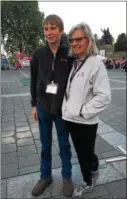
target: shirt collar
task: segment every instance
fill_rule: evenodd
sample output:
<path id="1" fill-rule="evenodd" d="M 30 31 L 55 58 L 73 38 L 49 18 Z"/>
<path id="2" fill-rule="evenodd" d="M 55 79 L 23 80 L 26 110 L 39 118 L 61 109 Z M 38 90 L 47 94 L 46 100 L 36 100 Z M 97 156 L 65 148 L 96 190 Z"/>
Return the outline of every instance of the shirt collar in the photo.
<path id="1" fill-rule="evenodd" d="M 81 59 L 76 57 L 76 62 L 82 62 L 86 57 L 86 55 L 82 58 Z"/>

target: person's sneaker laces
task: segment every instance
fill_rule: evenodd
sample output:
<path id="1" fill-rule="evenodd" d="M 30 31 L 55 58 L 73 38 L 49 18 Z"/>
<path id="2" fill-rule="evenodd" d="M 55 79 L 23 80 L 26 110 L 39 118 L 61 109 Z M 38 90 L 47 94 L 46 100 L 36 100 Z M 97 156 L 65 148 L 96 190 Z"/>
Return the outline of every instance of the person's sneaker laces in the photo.
<path id="1" fill-rule="evenodd" d="M 98 180 L 99 173 L 97 169 L 96 171 L 92 171 L 92 185 L 88 185 L 84 182 L 78 187 L 75 189 L 72 196 L 75 197 L 83 197 L 85 193 L 90 192 L 92 191 L 96 183 L 97 178 Z"/>
<path id="2" fill-rule="evenodd" d="M 84 183 L 83 181 L 82 184 L 74 190 L 72 197 L 81 197 L 86 185 L 85 181 Z"/>
<path id="3" fill-rule="evenodd" d="M 89 192 L 92 191 L 92 190 L 94 186 L 94 185 L 89 186 L 91 185 L 86 185 L 84 190 L 83 193 Z"/>
<path id="4" fill-rule="evenodd" d="M 87 185 L 85 184 L 87 183 L 84 183 L 82 184 L 74 190 L 73 195 L 71 196 L 75 197 L 79 197 L 79 198 L 84 196 L 85 193 L 90 192 L 92 191 L 94 186 L 92 184 L 91 186 Z"/>

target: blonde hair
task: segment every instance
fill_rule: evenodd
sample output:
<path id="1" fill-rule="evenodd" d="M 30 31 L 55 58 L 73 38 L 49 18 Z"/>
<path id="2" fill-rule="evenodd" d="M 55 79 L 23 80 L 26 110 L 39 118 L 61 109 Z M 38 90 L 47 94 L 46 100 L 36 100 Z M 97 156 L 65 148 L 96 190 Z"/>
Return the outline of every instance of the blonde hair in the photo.
<path id="1" fill-rule="evenodd" d="M 42 24 L 44 28 L 44 25 L 50 23 L 48 24 L 56 25 L 59 29 L 60 31 L 64 31 L 64 25 L 63 21 L 58 15 L 52 14 L 53 15 L 48 15 L 44 20 Z"/>
<path id="2" fill-rule="evenodd" d="M 88 48 L 86 50 L 86 55 L 95 55 L 95 57 L 98 53 L 98 49 L 96 45 L 94 36 L 88 24 L 81 22 L 83 23 L 76 24 L 78 25 L 73 26 L 69 32 L 68 36 L 69 38 L 70 39 L 73 32 L 78 29 L 82 29 L 84 32 L 89 41 Z"/>

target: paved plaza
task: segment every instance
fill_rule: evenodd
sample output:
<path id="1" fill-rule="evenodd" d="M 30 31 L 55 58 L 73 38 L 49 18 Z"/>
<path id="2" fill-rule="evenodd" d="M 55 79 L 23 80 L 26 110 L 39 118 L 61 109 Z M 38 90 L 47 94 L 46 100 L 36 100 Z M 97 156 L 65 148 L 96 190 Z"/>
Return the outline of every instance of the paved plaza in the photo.
<path id="1" fill-rule="evenodd" d="M 1 198 L 32 198 L 31 191 L 39 178 L 41 143 L 40 145 L 38 126 L 37 122 L 34 122 L 31 115 L 31 111 L 29 89 L 30 78 L 29 77 L 29 69 L 23 69 L 19 71 L 10 68 L 10 71 L 1 71 L 1 111 L 2 115 L 1 122 L 1 130 L 2 136 L 1 149 L 2 153 L 1 158 L 2 169 L 1 170 L 2 177 L 1 184 L 2 182 L 1 191 L 2 193 Z M 120 70 L 108 70 L 109 79 L 112 91 L 112 101 L 107 110 L 101 114 L 96 142 L 96 152 L 100 160 L 99 177 L 97 184 L 92 193 L 86 194 L 86 198 L 106 199 L 111 198 L 126 198 L 126 164 L 125 160 L 117 162 L 107 163 L 105 162 L 106 158 L 123 156 L 123 155 L 116 146 L 120 145 L 126 150 L 126 73 Z M 39 198 L 65 198 L 62 193 L 61 161 L 59 155 L 59 148 L 57 139 L 55 126 L 53 126 L 52 162 L 52 167 L 53 183 Z M 71 140 L 70 139 L 72 150 L 72 161 L 73 167 L 72 172 L 73 174 L 72 179 L 75 187 L 81 183 L 82 179 L 78 162 L 74 148 Z"/>

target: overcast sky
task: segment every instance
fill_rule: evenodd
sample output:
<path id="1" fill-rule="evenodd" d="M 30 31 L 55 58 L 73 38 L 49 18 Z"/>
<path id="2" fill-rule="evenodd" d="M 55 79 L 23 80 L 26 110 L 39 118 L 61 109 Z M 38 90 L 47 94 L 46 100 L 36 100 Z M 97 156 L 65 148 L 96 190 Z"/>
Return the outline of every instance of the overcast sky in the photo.
<path id="1" fill-rule="evenodd" d="M 39 6 L 40 10 L 44 12 L 46 16 L 50 14 L 56 14 L 60 16 L 63 19 L 65 28 L 65 32 L 68 33 L 68 32 L 72 26 L 83 21 L 89 24 L 94 34 L 96 33 L 100 38 L 102 34 L 101 29 L 102 28 L 103 29 L 109 27 L 111 33 L 115 39 L 116 39 L 119 34 L 122 33 L 126 33 L 126 2 L 39 2 Z"/>

